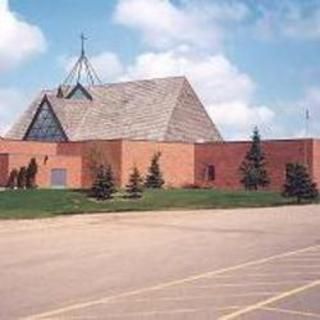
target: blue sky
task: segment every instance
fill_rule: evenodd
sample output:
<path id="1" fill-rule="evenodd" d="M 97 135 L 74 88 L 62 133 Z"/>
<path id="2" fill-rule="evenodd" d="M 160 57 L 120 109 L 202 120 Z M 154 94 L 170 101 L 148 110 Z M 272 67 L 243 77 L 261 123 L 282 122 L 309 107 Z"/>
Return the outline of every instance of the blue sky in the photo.
<path id="1" fill-rule="evenodd" d="M 87 52 L 98 72 L 105 82 L 110 82 L 185 74 L 192 83 L 211 116 L 226 138 L 235 139 L 248 137 L 254 125 L 258 125 L 265 137 L 285 137 L 302 136 L 304 132 L 304 109 L 309 107 L 311 115 L 311 135 L 320 136 L 320 130 L 317 121 L 320 116 L 320 1 L 316 0 L 260 0 L 216 0 L 107 0 L 72 0 L 41 1 L 37 0 L 0 0 L 0 129 L 5 130 L 40 89 L 57 86 L 63 80 L 75 57 L 79 52 L 79 34 L 84 31 L 88 37 Z"/>

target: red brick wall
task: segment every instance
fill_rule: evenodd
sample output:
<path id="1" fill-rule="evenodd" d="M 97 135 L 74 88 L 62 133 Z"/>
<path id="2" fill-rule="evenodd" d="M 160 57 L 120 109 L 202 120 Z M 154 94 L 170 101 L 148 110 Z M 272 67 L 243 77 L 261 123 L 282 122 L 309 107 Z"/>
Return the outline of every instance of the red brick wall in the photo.
<path id="1" fill-rule="evenodd" d="M 219 188 L 234 189 L 238 189 L 242 188 L 240 181 L 241 176 L 239 172 L 240 165 L 250 145 L 250 142 L 225 142 L 223 143 L 199 144 L 195 145 L 195 178 L 196 184 L 204 186 L 209 185 Z M 267 141 L 263 142 L 263 149 L 266 155 L 267 167 L 271 180 L 271 184 L 269 189 L 276 190 L 281 189 L 285 176 L 285 167 L 288 162 L 299 162 L 303 163 L 307 160 L 309 167 L 312 168 L 312 140 L 275 140 L 273 141 Z M 206 166 L 211 164 L 215 166 L 216 176 L 214 181 L 210 183 L 204 181 L 204 173 Z"/>
<path id="2" fill-rule="evenodd" d="M 116 184 L 121 186 L 121 147 L 122 143 L 121 140 L 116 140 L 112 141 L 94 141 L 84 142 L 81 146 L 81 154 L 83 158 L 82 171 L 82 186 L 89 189 L 92 185 L 93 177 L 89 164 L 91 161 L 91 155 L 95 152 L 102 155 L 102 161 L 106 164 L 111 165 L 114 175 Z M 79 147 L 73 145 L 74 151 L 77 151 Z M 68 148 L 68 146 L 65 147 Z"/>
<path id="3" fill-rule="evenodd" d="M 320 186 L 320 140 L 314 140 L 313 157 L 313 176 L 314 180 L 318 185 L 319 188 Z"/>
<path id="4" fill-rule="evenodd" d="M 111 165 L 115 175 L 116 184 L 121 184 L 121 141 L 93 141 L 81 142 L 59 143 L 50 143 L 18 141 L 4 140 L 0 140 L 0 153 L 10 153 L 10 162 L 9 171 L 13 168 L 19 168 L 22 166 L 26 166 L 32 157 L 36 157 L 37 161 L 40 165 L 38 177 L 38 185 L 42 187 L 50 187 L 50 181 L 51 169 L 60 168 L 68 169 L 68 187 L 72 188 L 89 187 L 92 185 L 91 175 L 88 164 L 89 155 L 92 154 L 92 150 L 99 150 L 103 155 L 105 162 Z M 45 166 L 43 161 L 47 155 L 48 160 Z"/>
<path id="5" fill-rule="evenodd" d="M 174 143 L 142 141 L 124 141 L 120 140 L 108 141 L 96 141 L 61 143 L 48 143 L 0 140 L 0 185 L 6 184 L 10 169 L 26 166 L 32 157 L 36 157 L 39 166 L 38 185 L 42 187 L 50 187 L 51 169 L 66 168 L 68 172 L 68 184 L 69 188 L 90 187 L 92 183 L 92 178 L 88 163 L 91 155 L 94 150 L 103 155 L 104 162 L 111 165 L 118 185 L 125 186 L 133 166 L 137 166 L 142 174 L 146 174 L 152 157 L 158 150 L 162 153 L 160 163 L 167 186 L 178 187 L 195 183 L 202 186 L 208 185 L 219 188 L 241 189 L 239 167 L 250 145 L 250 142 L 232 142 L 197 144 Z M 289 162 L 307 162 L 314 179 L 320 184 L 320 140 L 276 140 L 262 142 L 267 159 L 267 167 L 272 182 L 270 189 L 280 189 L 283 183 L 285 175 L 285 165 Z M 207 165 L 215 165 L 216 179 L 211 183 L 204 182 L 204 172 Z M 46 155 L 48 160 L 44 162 Z M 9 153 L 9 157 L 5 153 Z"/>
<path id="6" fill-rule="evenodd" d="M 55 155 L 57 151 L 57 145 L 58 144 L 54 143 L 34 142 L 9 140 L 0 140 L 0 153 L 19 154 L 34 154 Z"/>
<path id="7" fill-rule="evenodd" d="M 9 163 L 8 159 L 8 155 L 6 154 L 0 154 L 0 187 L 3 187 L 7 185 L 8 177 L 8 163 Z"/>
<path id="8" fill-rule="evenodd" d="M 56 151 L 57 155 L 64 155 L 81 156 L 83 151 L 83 145 L 86 143 L 84 142 L 63 142 L 57 144 L 57 148 Z"/>
<path id="9" fill-rule="evenodd" d="M 160 164 L 167 187 L 180 187 L 185 185 L 194 183 L 194 144 L 156 142 L 140 141 L 123 141 L 122 152 L 122 187 L 127 184 L 129 175 L 134 165 L 137 166 L 141 174 L 145 176 L 151 161 L 152 156 L 157 152 L 161 152 Z"/>
<path id="10" fill-rule="evenodd" d="M 38 171 L 37 178 L 36 182 L 39 187 L 44 188 L 49 188 L 51 183 L 51 169 L 67 169 L 67 188 L 81 188 L 81 171 L 82 161 L 80 157 L 64 156 L 49 156 L 45 162 L 45 156 L 41 155 L 33 156 L 35 155 L 21 154 L 19 155 L 15 154 L 9 156 L 9 172 L 15 168 L 19 170 L 22 166 L 27 166 L 31 158 L 31 157 L 35 157 L 38 165 Z"/>

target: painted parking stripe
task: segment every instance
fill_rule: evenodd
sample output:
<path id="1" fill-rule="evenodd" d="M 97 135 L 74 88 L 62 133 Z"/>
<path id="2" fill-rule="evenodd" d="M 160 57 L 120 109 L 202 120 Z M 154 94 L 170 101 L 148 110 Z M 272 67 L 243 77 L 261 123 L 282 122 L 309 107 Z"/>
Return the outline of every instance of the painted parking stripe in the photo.
<path id="1" fill-rule="evenodd" d="M 296 315 L 304 317 L 306 317 L 320 319 L 320 315 L 308 312 L 305 312 L 293 310 L 278 308 L 264 307 L 260 310 L 272 311 L 280 313 L 282 313 Z"/>
<path id="2" fill-rule="evenodd" d="M 255 304 L 246 307 L 228 315 L 220 317 L 219 320 L 229 320 L 236 319 L 241 316 L 243 316 L 243 315 L 257 310 L 262 309 L 272 303 L 277 302 L 283 299 L 293 296 L 320 285 L 320 280 L 317 280 L 306 285 L 298 287 L 275 296 L 265 300 L 263 300 Z"/>
<path id="3" fill-rule="evenodd" d="M 128 297 L 148 292 L 153 291 L 164 289 L 186 283 L 206 278 L 208 278 L 228 272 L 233 271 L 239 270 L 244 268 L 269 262 L 278 259 L 296 255 L 302 253 L 314 250 L 320 249 L 320 245 L 315 245 L 292 251 L 282 253 L 264 258 L 247 262 L 233 266 L 225 268 L 207 272 L 195 275 L 181 279 L 163 283 L 153 286 L 135 290 L 122 293 L 116 295 L 103 297 L 99 299 L 91 300 L 90 301 L 77 303 L 63 307 L 41 313 L 36 314 L 21 318 L 21 320 L 33 320 L 44 319 L 49 317 L 53 317 L 64 313 L 95 306 L 98 305 L 107 303 L 112 300 L 122 298 Z"/>

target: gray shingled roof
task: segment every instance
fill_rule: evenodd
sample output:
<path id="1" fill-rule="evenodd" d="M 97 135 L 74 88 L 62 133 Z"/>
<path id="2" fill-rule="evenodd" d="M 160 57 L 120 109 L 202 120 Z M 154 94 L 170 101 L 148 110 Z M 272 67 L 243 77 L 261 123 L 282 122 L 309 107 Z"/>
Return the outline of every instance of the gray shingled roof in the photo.
<path id="1" fill-rule="evenodd" d="M 56 97 L 57 89 L 53 90 L 42 91 L 39 95 L 8 132 L 6 137 L 13 139 L 23 139 L 44 96 L 46 95 L 67 136 L 70 141 L 77 141 L 101 139 L 124 139 L 170 141 L 192 142 L 221 140 L 221 136 L 185 77 L 168 77 L 170 78 L 135 81 L 113 84 L 97 85 L 86 88 L 93 98 L 92 100 L 67 99 Z"/>

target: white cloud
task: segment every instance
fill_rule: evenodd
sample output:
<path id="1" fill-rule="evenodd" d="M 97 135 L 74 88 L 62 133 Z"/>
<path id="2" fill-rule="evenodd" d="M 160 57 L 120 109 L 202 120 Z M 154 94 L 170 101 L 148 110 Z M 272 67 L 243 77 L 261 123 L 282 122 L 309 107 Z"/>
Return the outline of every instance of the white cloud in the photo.
<path id="1" fill-rule="evenodd" d="M 109 81 L 117 77 L 121 74 L 123 73 L 123 68 L 122 64 L 117 55 L 111 52 L 104 52 L 94 56 L 90 59 L 94 68 L 98 74 L 102 81 Z"/>
<path id="2" fill-rule="evenodd" d="M 27 99 L 24 95 L 15 89 L 11 88 L 0 88 L 0 135 L 3 135 L 11 125 L 17 115 L 21 114 L 26 107 Z"/>
<path id="3" fill-rule="evenodd" d="M 255 26 L 257 32 L 270 38 L 273 37 L 283 36 L 297 39 L 316 40 L 320 38 L 320 7 L 318 1 L 296 1 L 298 2 L 283 0 L 281 1 L 271 2 L 271 6 L 266 5 L 266 3 L 258 4 L 260 15 Z"/>
<path id="4" fill-rule="evenodd" d="M 126 72 L 121 78 L 121 80 L 148 78 L 185 75 L 194 87 L 199 96 L 213 120 L 221 130 L 223 135 L 227 138 L 248 138 L 254 125 L 263 127 L 268 125 L 272 120 L 274 116 L 274 112 L 269 108 L 265 106 L 255 106 L 251 103 L 255 85 L 249 76 L 241 72 L 223 55 L 206 55 L 198 56 L 177 50 L 170 50 L 159 53 L 151 52 L 142 54 L 136 58 L 135 63 L 127 67 Z"/>
<path id="5" fill-rule="evenodd" d="M 141 32 L 146 42 L 150 45 L 157 48 L 167 48 L 173 45 L 186 44 L 195 45 L 200 48 L 219 47 L 223 36 L 222 26 L 231 22 L 238 22 L 245 18 L 248 12 L 246 6 L 241 3 L 222 3 L 206 1 L 183 1 L 178 5 L 174 5 L 170 0 L 119 0 L 116 9 L 114 16 L 114 21 L 119 24 L 126 26 Z"/>
<path id="6" fill-rule="evenodd" d="M 311 87 L 306 90 L 305 98 L 305 102 L 306 106 L 310 106 L 314 112 L 316 112 L 320 117 L 320 87 Z"/>
<path id="7" fill-rule="evenodd" d="M 222 53 L 209 54 L 214 48 L 218 53 L 226 33 L 226 28 L 244 21 L 251 12 L 245 2 L 237 1 L 220 2 L 216 1 L 198 1 L 188 0 L 175 3 L 169 0 L 119 0 L 114 15 L 114 21 L 139 32 L 148 45 L 162 51 L 154 51 L 142 53 L 136 57 L 135 62 L 127 67 L 120 80 L 149 78 L 182 75 L 187 76 L 206 107 L 209 114 L 221 130 L 224 136 L 230 138 L 243 138 L 249 135 L 254 125 L 262 126 L 271 122 L 274 116 L 274 112 L 266 106 L 253 106 L 252 102 L 255 85 L 249 76 L 241 72 Z"/>
<path id="8" fill-rule="evenodd" d="M 19 64 L 35 54 L 44 52 L 46 47 L 46 42 L 43 34 L 39 28 L 24 21 L 9 9 L 8 0 L 0 0 L 0 21 L 1 25 L 0 30 L 0 72 L 6 70 Z"/>
<path id="9" fill-rule="evenodd" d="M 169 48 L 183 43 L 197 46 L 199 48 L 220 48 L 222 40 L 237 33 L 239 29 L 246 33 L 251 32 L 258 34 L 259 38 L 276 38 L 280 36 L 299 39 L 316 40 L 320 38 L 320 6 L 318 0 L 301 1 L 283 0 L 256 1 L 255 5 L 250 5 L 244 0 L 227 0 L 223 1 L 205 0 L 183 0 L 175 2 L 171 0 L 119 0 L 114 15 L 114 22 L 126 26 L 140 32 L 147 43 L 156 48 Z"/>

